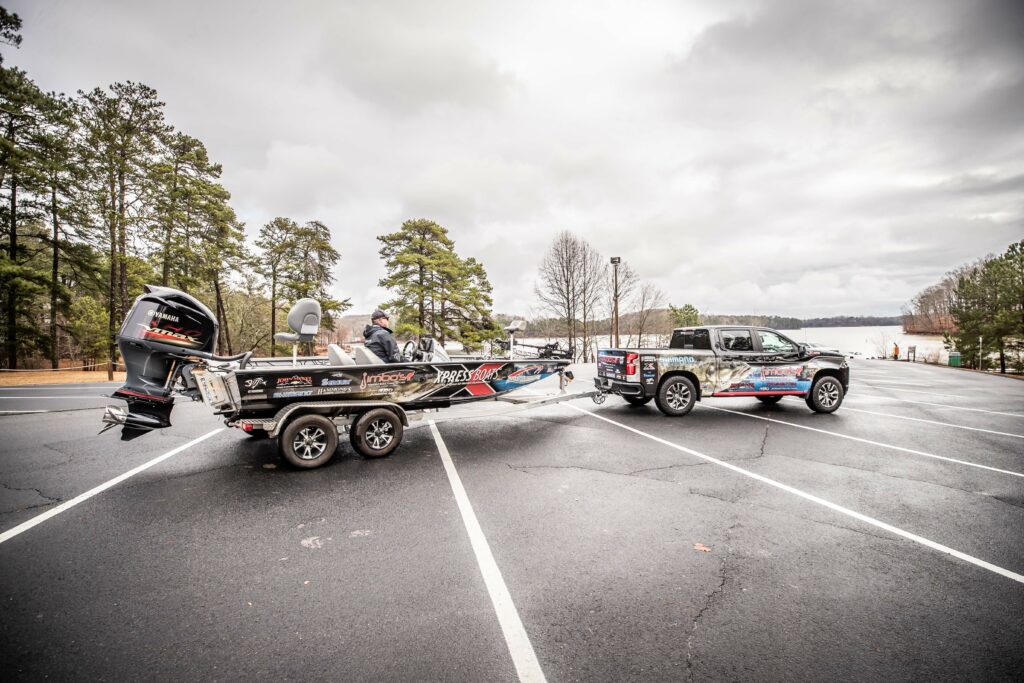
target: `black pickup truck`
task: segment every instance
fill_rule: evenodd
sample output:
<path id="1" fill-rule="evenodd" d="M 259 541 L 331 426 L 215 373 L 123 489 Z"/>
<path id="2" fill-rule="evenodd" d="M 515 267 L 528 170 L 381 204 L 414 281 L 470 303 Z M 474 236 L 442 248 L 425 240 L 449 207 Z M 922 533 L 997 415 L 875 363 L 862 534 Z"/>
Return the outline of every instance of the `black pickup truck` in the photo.
<path id="1" fill-rule="evenodd" d="M 674 329 L 669 349 L 600 349 L 598 355 L 598 375 L 594 384 L 599 391 L 621 395 L 631 405 L 644 405 L 653 399 L 660 410 L 670 416 L 686 415 L 703 396 L 726 397 L 754 397 L 765 403 L 774 403 L 789 395 L 805 398 L 807 404 L 814 412 L 831 413 L 838 409 L 849 387 L 849 367 L 843 355 L 808 348 L 771 329 L 741 326 L 702 326 Z"/>

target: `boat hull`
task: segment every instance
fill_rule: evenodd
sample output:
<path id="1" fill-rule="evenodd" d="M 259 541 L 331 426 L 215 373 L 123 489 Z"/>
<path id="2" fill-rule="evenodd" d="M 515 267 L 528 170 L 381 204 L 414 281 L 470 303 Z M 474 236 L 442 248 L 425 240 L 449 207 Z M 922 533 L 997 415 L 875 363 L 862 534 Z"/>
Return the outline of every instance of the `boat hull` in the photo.
<path id="1" fill-rule="evenodd" d="M 417 362 L 359 366 L 335 366 L 253 367 L 233 372 L 240 399 L 240 416 L 274 410 L 297 401 L 391 401 L 407 409 L 439 407 L 497 397 L 546 378 L 567 368 L 570 361 L 549 359 L 509 360 L 496 359 L 424 363 Z"/>

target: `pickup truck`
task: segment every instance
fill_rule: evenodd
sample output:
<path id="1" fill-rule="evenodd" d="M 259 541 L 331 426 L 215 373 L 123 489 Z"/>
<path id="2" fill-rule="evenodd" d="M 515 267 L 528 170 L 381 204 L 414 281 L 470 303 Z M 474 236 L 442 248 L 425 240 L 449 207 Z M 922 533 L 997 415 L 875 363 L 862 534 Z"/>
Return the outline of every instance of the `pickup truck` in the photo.
<path id="1" fill-rule="evenodd" d="M 804 397 L 809 409 L 819 413 L 831 413 L 839 408 L 849 387 L 849 367 L 843 355 L 811 348 L 793 341 L 776 331 L 767 328 L 743 326 L 700 326 L 675 329 L 668 349 L 599 349 L 595 387 L 601 392 L 620 395 L 629 405 L 640 406 L 654 400 L 658 408 L 668 416 L 685 416 L 703 396 L 724 397 L 754 397 L 764 403 L 776 403 L 786 396 Z"/>

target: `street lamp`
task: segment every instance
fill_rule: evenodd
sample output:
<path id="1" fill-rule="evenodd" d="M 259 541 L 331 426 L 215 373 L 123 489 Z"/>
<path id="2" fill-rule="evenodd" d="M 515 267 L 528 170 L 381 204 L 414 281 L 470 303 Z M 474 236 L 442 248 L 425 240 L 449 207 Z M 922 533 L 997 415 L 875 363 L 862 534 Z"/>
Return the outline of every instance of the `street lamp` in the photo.
<path id="1" fill-rule="evenodd" d="M 611 263 L 613 267 L 613 324 L 614 346 L 620 348 L 619 327 L 619 312 L 618 308 L 619 302 L 618 277 L 618 268 L 621 261 L 621 257 L 611 257 Z"/>

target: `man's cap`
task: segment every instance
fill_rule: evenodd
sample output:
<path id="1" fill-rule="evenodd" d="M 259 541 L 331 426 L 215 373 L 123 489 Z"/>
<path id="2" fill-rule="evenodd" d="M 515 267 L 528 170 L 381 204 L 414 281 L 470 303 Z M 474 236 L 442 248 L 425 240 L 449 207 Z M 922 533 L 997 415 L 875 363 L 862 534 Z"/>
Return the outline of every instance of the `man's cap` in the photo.
<path id="1" fill-rule="evenodd" d="M 382 318 L 389 318 L 388 314 L 382 310 L 378 309 L 373 312 L 371 316 L 371 322 Z"/>

